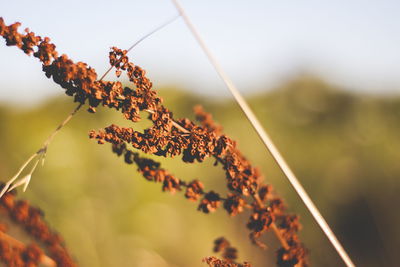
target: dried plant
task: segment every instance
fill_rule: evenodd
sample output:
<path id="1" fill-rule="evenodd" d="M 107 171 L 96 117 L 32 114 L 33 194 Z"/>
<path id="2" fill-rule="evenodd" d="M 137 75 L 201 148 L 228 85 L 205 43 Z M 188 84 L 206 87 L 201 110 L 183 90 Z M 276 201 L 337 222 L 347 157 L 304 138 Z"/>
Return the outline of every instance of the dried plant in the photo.
<path id="1" fill-rule="evenodd" d="M 267 247 L 260 239 L 265 233 L 271 231 L 277 238 L 282 246 L 277 253 L 277 265 L 282 266 L 308 266 L 307 251 L 299 239 L 297 233 L 301 229 L 298 216 L 287 213 L 284 201 L 275 192 L 272 186 L 264 183 L 261 173 L 245 158 L 238 148 L 237 143 L 222 132 L 222 127 L 214 122 L 211 115 L 198 106 L 194 109 L 199 125 L 186 118 L 175 119 L 171 111 L 164 106 L 162 100 L 153 89 L 153 84 L 146 76 L 145 70 L 129 61 L 126 50 L 113 47 L 109 54 L 110 66 L 115 67 L 118 78 L 124 72 L 134 87 L 125 87 L 121 82 L 106 81 L 99 79 L 95 70 L 83 62 L 74 62 L 64 54 L 59 56 L 55 46 L 48 37 L 43 38 L 26 29 L 24 34 L 18 32 L 19 22 L 7 26 L 0 17 L 0 34 L 5 39 L 8 46 L 16 46 L 26 53 L 39 59 L 46 76 L 65 89 L 65 93 L 79 103 L 69 118 L 83 105 L 88 104 L 88 111 L 94 113 L 99 105 L 120 111 L 127 120 L 137 122 L 141 120 L 141 112 L 147 112 L 152 125 L 141 132 L 128 128 L 111 125 L 100 131 L 91 131 L 88 136 L 102 144 L 107 142 L 112 144 L 112 151 L 119 156 L 123 156 L 126 163 L 136 165 L 137 169 L 147 180 L 162 183 L 162 191 L 176 192 L 184 190 L 186 198 L 192 201 L 198 201 L 198 210 L 204 213 L 210 213 L 222 206 L 232 217 L 247 209 L 251 212 L 247 225 L 251 241 L 262 249 Z M 226 183 L 229 193 L 225 196 L 211 190 L 206 190 L 201 181 L 196 180 L 189 182 L 180 179 L 161 167 L 159 163 L 132 150 L 132 148 L 151 155 L 166 157 L 181 156 L 185 163 L 202 162 L 207 158 L 214 158 L 216 166 L 220 166 L 225 171 Z M 20 172 L 3 187 L 2 205 L 14 196 L 7 192 L 20 185 L 27 186 L 31 177 L 15 182 Z M 25 216 L 21 222 L 31 221 L 25 217 L 36 213 L 35 221 L 39 219 L 41 214 L 27 204 L 18 204 L 14 204 L 5 210 L 11 214 L 15 206 L 25 210 Z M 50 245 L 47 249 L 51 258 L 60 266 L 75 266 L 72 261 L 64 262 L 57 260 L 59 255 L 68 255 L 65 249 L 59 254 L 52 251 Z M 212 257 L 205 260 L 210 266 L 250 266 L 245 264 L 241 265 L 222 261 Z M 42 254 L 38 249 L 27 246 L 18 255 L 33 254 L 36 263 Z M 34 231 L 30 233 L 40 241 L 46 244 L 54 244 L 52 233 L 45 237 Z M 229 260 L 233 250 L 224 250 L 225 261 Z M 44 153 L 48 142 L 46 146 L 37 152 L 39 156 Z M 63 249 L 59 240 L 56 245 Z"/>
<path id="2" fill-rule="evenodd" d="M 223 237 L 219 238 L 214 241 L 214 252 L 217 253 L 221 253 L 223 258 L 224 259 L 219 259 L 215 257 L 208 257 L 202 260 L 205 262 L 211 267 L 251 267 L 251 264 L 247 262 L 242 263 L 238 263 L 234 261 L 238 258 L 238 253 L 237 249 L 231 246 L 230 242 Z"/>
<path id="3" fill-rule="evenodd" d="M 64 244 L 63 240 L 59 234 L 52 231 L 43 218 L 44 214 L 40 209 L 33 207 L 26 201 L 16 199 L 14 191 L 4 194 L 0 201 L 0 212 L 2 216 L 10 219 L 11 224 L 7 225 L 4 221 L 1 222 L 0 233 L 0 260 L 9 266 L 38 266 L 38 264 L 42 264 L 46 266 L 72 267 L 76 265 L 70 255 Z M 26 245 L 20 241 L 6 233 L 8 227 L 17 227 L 22 228 L 30 238 L 36 242 Z M 48 256 L 43 252 L 47 250 Z"/>

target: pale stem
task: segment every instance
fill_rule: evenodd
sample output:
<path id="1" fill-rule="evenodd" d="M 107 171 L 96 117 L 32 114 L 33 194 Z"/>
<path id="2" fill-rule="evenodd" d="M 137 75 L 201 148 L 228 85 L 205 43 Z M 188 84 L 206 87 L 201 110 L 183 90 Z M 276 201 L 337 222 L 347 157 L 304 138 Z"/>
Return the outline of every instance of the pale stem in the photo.
<path id="1" fill-rule="evenodd" d="M 48 146 L 56 135 L 71 119 L 81 107 L 82 107 L 83 103 L 80 103 L 64 120 L 44 142 L 42 147 L 35 153 L 38 155 L 39 155 L 42 153 L 45 155 Z"/>
<path id="2" fill-rule="evenodd" d="M 156 32 L 160 30 L 174 21 L 181 16 L 178 14 L 171 18 L 166 21 L 162 24 L 157 27 L 150 32 L 145 35 L 134 43 L 132 46 L 127 49 L 127 54 L 130 51 L 141 42 Z M 108 69 L 103 75 L 100 80 L 101 80 L 111 71 L 113 67 L 121 61 L 121 58 Z"/>
<path id="3" fill-rule="evenodd" d="M 317 223 L 323 231 L 342 259 L 348 267 L 352 267 L 355 266 L 351 259 L 317 208 L 284 159 L 259 121 L 247 103 L 228 76 L 217 61 L 201 37 L 199 33 L 191 22 L 187 14 L 177 0 L 171 0 L 183 18 L 186 24 L 207 56 L 209 60 L 234 97 L 237 102 L 268 150 L 299 196 Z"/>
<path id="4" fill-rule="evenodd" d="M 4 186 L 0 194 L 0 198 L 6 193 L 19 186 L 25 184 L 24 191 L 25 191 L 30 181 L 30 178 L 37 165 L 41 158 L 44 159 L 48 146 L 56 135 L 71 119 L 80 108 L 84 104 L 80 103 L 63 121 L 50 135 L 44 142 L 41 148 L 36 152 L 32 155 L 30 157 L 20 168 L 16 175 L 9 180 Z M 37 158 L 34 166 L 31 171 L 28 175 L 24 177 L 14 185 L 10 187 L 13 182 L 17 179 L 22 172 L 34 158 Z"/>
<path id="5" fill-rule="evenodd" d="M 36 153 L 32 155 L 31 156 L 22 166 L 21 166 L 16 175 L 11 178 L 4 186 L 1 192 L 0 193 L 0 198 L 7 192 L 10 186 L 18 177 L 21 173 L 26 167 L 37 155 Z"/>

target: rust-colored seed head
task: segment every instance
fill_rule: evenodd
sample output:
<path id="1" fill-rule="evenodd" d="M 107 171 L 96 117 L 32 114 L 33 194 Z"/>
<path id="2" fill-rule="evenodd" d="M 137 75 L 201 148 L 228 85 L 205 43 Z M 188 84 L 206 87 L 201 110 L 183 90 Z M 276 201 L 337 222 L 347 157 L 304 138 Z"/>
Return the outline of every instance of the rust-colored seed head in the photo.
<path id="1" fill-rule="evenodd" d="M 205 262 L 210 266 L 213 267 L 248 267 L 252 266 L 250 264 L 246 262 L 242 263 L 238 263 L 234 261 L 238 258 L 238 253 L 237 249 L 231 246 L 229 241 L 223 237 L 220 237 L 214 241 L 214 252 L 218 253 L 219 251 L 222 255 L 223 259 L 219 259 L 215 257 L 208 257 L 202 260 Z"/>
<path id="2" fill-rule="evenodd" d="M 148 118 L 153 124 L 142 132 L 129 128 L 120 127 L 113 124 L 100 131 L 90 131 L 89 137 L 97 140 L 98 144 L 111 143 L 115 154 L 123 156 L 126 163 L 136 165 L 138 170 L 147 180 L 162 183 L 162 190 L 174 193 L 185 189 L 185 197 L 193 202 L 199 200 L 198 210 L 207 213 L 215 211 L 222 203 L 225 210 L 231 215 L 237 215 L 247 208 L 251 212 L 247 227 L 250 231 L 250 238 L 255 245 L 266 247 L 259 238 L 272 227 L 283 247 L 278 252 L 278 266 L 295 263 L 299 266 L 307 266 L 306 251 L 296 235 L 300 227 L 297 217 L 286 213 L 284 201 L 273 193 L 273 186 L 264 184 L 260 172 L 241 153 L 232 139 L 222 133 L 222 127 L 214 122 L 211 115 L 198 105 L 194 108 L 199 125 L 186 118 L 175 119 L 172 112 L 162 105 L 162 100 L 153 89 L 153 84 L 146 76 L 145 70 L 129 61 L 126 51 L 112 46 L 109 56 L 110 65 L 115 67 L 117 77 L 125 73 L 134 87 L 125 87 L 119 82 L 99 80 L 96 71 L 85 63 L 72 61 L 67 55 L 58 56 L 55 45 L 47 37 L 43 38 L 26 29 L 24 34 L 18 32 L 19 22 L 7 26 L 0 17 L 0 34 L 5 39 L 8 46 L 16 46 L 26 53 L 39 59 L 46 76 L 64 88 L 67 95 L 74 97 L 74 101 L 89 104 L 88 111 L 94 113 L 99 105 L 120 111 L 126 119 L 135 122 L 141 120 L 140 111 L 149 112 Z M 189 183 L 177 178 L 163 168 L 156 162 L 130 150 L 127 145 L 144 153 L 158 156 L 169 157 L 181 156 L 185 163 L 202 162 L 208 158 L 215 160 L 215 165 L 220 165 L 225 172 L 228 194 L 225 198 L 213 191 L 205 191 L 202 183 L 196 180 Z M 29 226 L 32 235 L 53 247 L 50 252 L 60 259 L 69 258 L 64 250 L 54 250 L 54 244 L 59 244 L 58 236 L 49 231 L 40 219 L 41 215 L 24 202 L 15 202 L 8 193 L 1 200 L 2 206 L 7 209 L 16 222 Z M 225 265 L 217 259 L 210 257 L 205 261 L 213 266 L 240 266 L 238 265 Z M 236 255 L 232 249 L 228 255 Z"/>
<path id="3" fill-rule="evenodd" d="M 44 220 L 44 215 L 42 211 L 32 206 L 25 200 L 16 200 L 14 192 L 8 192 L 0 200 L 0 211 L 4 213 L 17 225 L 23 228 L 27 234 L 38 242 L 26 246 L 16 243 L 11 244 L 5 239 L 0 238 L 0 260 L 7 264 L 7 266 L 38 266 L 39 263 L 43 254 L 42 249 L 36 244 L 42 244 L 51 258 L 58 266 L 69 267 L 77 266 L 69 254 L 63 240 L 58 233 L 53 232 Z M 0 234 L 6 232 L 6 227 L 2 226 L 0 232 Z M 1 185 L 1 188 L 5 185 Z"/>

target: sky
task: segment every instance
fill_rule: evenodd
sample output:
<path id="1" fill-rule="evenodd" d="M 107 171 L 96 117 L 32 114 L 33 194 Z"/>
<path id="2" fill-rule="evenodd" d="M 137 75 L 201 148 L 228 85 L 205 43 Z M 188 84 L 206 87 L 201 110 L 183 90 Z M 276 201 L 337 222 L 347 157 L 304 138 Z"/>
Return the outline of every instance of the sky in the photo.
<path id="1" fill-rule="evenodd" d="M 363 1 L 358 0 L 316 1 L 280 1 L 258 0 L 249 1 L 227 0 L 180 0 L 192 21 L 217 59 L 241 92 L 247 94 L 273 88 L 287 80 L 303 74 L 313 74 L 333 84 L 352 91 L 374 93 L 397 92 L 400 88 L 400 1 L 379 0 Z M 127 48 L 144 35 L 177 14 L 172 2 L 165 0 L 127 1 L 78 1 L 74 0 L 64 1 L 12 1 L 0 0 L 0 14 L 8 24 L 18 21 L 22 23 L 21 32 L 26 26 L 39 35 L 50 37 L 60 54 L 66 54 L 75 61 L 83 61 L 95 68 L 100 76 L 108 68 L 108 49 L 112 46 Z M 155 87 L 174 86 L 211 97 L 230 95 L 227 90 L 182 20 L 179 19 L 148 38 L 131 51 L 129 59 L 145 69 Z M 37 102 L 52 96 L 64 94 L 62 90 L 44 75 L 37 59 L 28 57 L 15 47 L 8 47 L 0 40 L 0 102 Z M 112 74 L 107 79 L 116 79 Z"/>

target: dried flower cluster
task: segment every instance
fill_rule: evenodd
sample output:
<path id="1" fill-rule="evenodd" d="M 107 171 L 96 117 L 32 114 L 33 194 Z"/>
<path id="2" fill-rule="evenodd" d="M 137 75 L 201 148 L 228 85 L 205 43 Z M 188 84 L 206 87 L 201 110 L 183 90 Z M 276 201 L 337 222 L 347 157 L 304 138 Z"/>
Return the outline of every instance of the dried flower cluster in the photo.
<path id="1" fill-rule="evenodd" d="M 139 67 L 135 66 L 131 63 L 128 64 L 116 65 L 127 71 L 130 80 L 137 86 L 137 90 L 132 90 L 126 87 L 124 88 L 120 82 L 106 82 L 101 80 L 97 80 L 97 75 L 96 71 L 85 63 L 81 62 L 75 63 L 64 54 L 59 57 L 55 45 L 51 43 L 48 37 L 43 38 L 26 29 L 24 34 L 18 32 L 19 22 L 6 26 L 3 19 L 0 16 L 0 34 L 6 41 L 6 45 L 11 46 L 16 46 L 24 51 L 28 56 L 32 54 L 42 62 L 43 66 L 43 70 L 48 78 L 53 78 L 54 82 L 58 84 L 66 90 L 66 94 L 73 96 L 76 102 L 89 104 L 89 111 L 94 112 L 96 107 L 100 104 L 107 107 L 114 108 L 121 111 L 128 120 L 136 121 L 140 119 L 139 114 L 140 110 L 153 109 L 155 105 L 161 101 L 157 96 L 155 92 L 150 90 L 152 86 L 151 82 L 145 77 L 145 71 Z M 116 49 L 112 52 L 116 55 L 120 53 L 120 50 Z M 124 62 L 124 58 L 120 58 L 121 62 Z"/>
<path id="2" fill-rule="evenodd" d="M 14 247 L 5 241 L 1 240 L 0 243 L 0 260 L 8 266 L 12 267 L 23 266 L 29 266 L 31 267 L 38 266 L 40 262 L 40 259 L 43 254 L 42 250 L 38 246 L 34 244 L 29 245 L 23 248 L 18 247 Z"/>
<path id="3" fill-rule="evenodd" d="M 213 267 L 251 267 L 250 263 L 246 262 L 242 263 L 238 263 L 234 261 L 237 259 L 237 253 L 238 255 L 237 249 L 231 246 L 229 241 L 222 237 L 217 239 L 214 242 L 214 252 L 217 253 L 222 253 L 222 255 L 223 259 L 219 259 L 215 257 L 208 257 L 202 260 L 205 262 L 210 266 Z"/>
<path id="4" fill-rule="evenodd" d="M 152 88 L 152 84 L 146 76 L 144 70 L 130 62 L 127 56 L 127 51 L 113 47 L 109 53 L 110 64 L 115 67 L 117 76 L 125 72 L 135 88 L 123 87 L 121 83 L 99 80 L 95 70 L 82 62 L 75 63 L 65 55 L 59 56 L 49 38 L 42 38 L 26 29 L 24 34 L 18 33 L 19 22 L 6 27 L 2 18 L 0 18 L 0 35 L 4 37 L 7 45 L 15 45 L 28 54 L 32 54 L 42 62 L 45 74 L 66 90 L 67 95 L 73 96 L 76 102 L 89 104 L 89 111 L 93 113 L 99 104 L 121 111 L 126 119 L 136 122 L 140 120 L 140 111 L 148 111 L 152 126 L 140 132 L 133 129 L 112 125 L 98 132 L 91 131 L 89 135 L 101 144 L 108 142 L 112 144 L 114 153 L 124 156 L 126 162 L 130 164 L 134 163 L 147 180 L 162 183 L 163 191 L 177 192 L 185 188 L 185 197 L 193 201 L 199 200 L 198 210 L 207 213 L 215 211 L 221 205 L 232 217 L 248 209 L 251 213 L 247 226 L 250 231 L 250 237 L 253 243 L 262 247 L 267 246 L 259 239 L 263 234 L 272 229 L 282 245 L 277 254 L 279 266 L 308 266 L 306 252 L 297 235 L 300 226 L 297 216 L 286 214 L 283 200 L 274 194 L 272 186 L 263 184 L 260 172 L 250 164 L 237 148 L 236 143 L 223 133 L 221 127 L 212 121 L 212 116 L 199 107 L 195 108 L 196 119 L 201 123 L 198 125 L 188 119 L 174 119 L 172 112 L 162 105 L 162 100 Z M 188 183 L 175 177 L 164 169 L 156 162 L 128 149 L 127 144 L 148 154 L 167 157 L 182 155 L 182 161 L 190 163 L 195 161 L 202 162 L 207 158 L 213 158 L 216 165 L 221 165 L 226 174 L 226 181 L 229 193 L 225 198 L 212 191 L 205 191 L 201 182 L 196 180 Z"/>
<path id="5" fill-rule="evenodd" d="M 11 192 L 4 195 L 0 200 L 0 212 L 4 215 L 9 217 L 13 223 L 13 226 L 17 226 L 23 228 L 28 235 L 37 242 L 29 245 L 25 246 L 18 241 L 10 242 L 10 238 L 0 238 L 0 260 L 7 264 L 7 266 L 36 266 L 46 260 L 42 249 L 40 249 L 39 244 L 46 250 L 49 256 L 55 263 L 59 267 L 72 267 L 77 266 L 74 262 L 64 244 L 63 240 L 59 234 L 52 231 L 44 220 L 42 211 L 37 208 L 30 206 L 28 202 L 23 200 L 17 200 L 14 193 Z M 1 227 L 0 232 L 2 237 L 5 235 L 7 227 L 3 223 L 2 225 L 6 227 Z"/>
<path id="6" fill-rule="evenodd" d="M 237 263 L 222 259 L 212 256 L 202 259 L 204 260 L 202 261 L 206 263 L 211 267 L 251 267 L 251 264 L 247 263 L 248 262 L 241 263 Z"/>
<path id="7" fill-rule="evenodd" d="M 250 231 L 251 240 L 257 245 L 263 248 L 267 246 L 259 240 L 262 234 L 274 227 L 274 232 L 278 234 L 283 246 L 277 253 L 279 266 L 307 266 L 307 254 L 297 235 L 300 226 L 297 215 L 289 215 L 285 213 L 285 207 L 282 199 L 273 194 L 273 186 L 262 184 L 260 173 L 250 165 L 237 149 L 235 144 L 231 139 L 226 147 L 225 156 L 213 155 L 217 164 L 221 164 L 226 172 L 227 182 L 230 192 L 225 198 L 213 191 L 205 191 L 202 183 L 198 179 L 188 183 L 174 176 L 166 170 L 160 167 L 160 163 L 134 152 L 127 148 L 127 140 L 121 138 L 129 138 L 130 133 L 125 133 L 133 130 L 129 128 L 120 128 L 113 125 L 103 132 L 97 133 L 93 131 L 89 134 L 92 138 L 96 138 L 102 143 L 106 141 L 112 143 L 113 152 L 120 156 L 123 155 L 126 163 L 131 164 L 136 164 L 138 170 L 147 180 L 162 183 L 162 190 L 175 193 L 186 187 L 185 197 L 195 202 L 202 196 L 197 209 L 205 213 L 214 212 L 222 203 L 225 210 L 232 216 L 242 212 L 246 208 L 252 211 L 247 226 Z M 210 116 L 203 111 L 200 107 L 196 107 L 197 118 L 208 118 L 210 124 Z M 108 129 L 124 129 L 126 132 L 112 132 Z M 213 124 L 211 129 L 220 129 L 218 125 Z M 157 150 L 153 150 L 153 154 L 157 154 Z M 181 158 L 185 161 L 185 155 Z M 190 136 L 182 134 L 183 137 Z M 149 153 L 150 149 L 145 151 Z"/>

